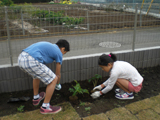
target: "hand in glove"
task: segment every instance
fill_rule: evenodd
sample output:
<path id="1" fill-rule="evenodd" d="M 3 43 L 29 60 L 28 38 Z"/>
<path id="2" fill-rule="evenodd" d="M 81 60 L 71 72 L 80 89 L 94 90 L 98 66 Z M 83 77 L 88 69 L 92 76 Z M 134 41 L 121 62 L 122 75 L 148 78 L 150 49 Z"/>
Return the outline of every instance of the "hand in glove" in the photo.
<path id="1" fill-rule="evenodd" d="M 91 96 L 94 100 L 95 99 L 99 97 L 101 96 L 99 95 L 103 95 L 99 92 L 101 91 L 97 91 L 93 93 L 92 92 Z"/>
<path id="2" fill-rule="evenodd" d="M 100 85 L 97 86 L 92 89 L 95 90 L 101 90 L 102 88 L 102 86 Z"/>
<path id="3" fill-rule="evenodd" d="M 58 84 L 56 84 L 55 88 L 56 90 L 60 90 L 62 88 L 60 83 Z"/>

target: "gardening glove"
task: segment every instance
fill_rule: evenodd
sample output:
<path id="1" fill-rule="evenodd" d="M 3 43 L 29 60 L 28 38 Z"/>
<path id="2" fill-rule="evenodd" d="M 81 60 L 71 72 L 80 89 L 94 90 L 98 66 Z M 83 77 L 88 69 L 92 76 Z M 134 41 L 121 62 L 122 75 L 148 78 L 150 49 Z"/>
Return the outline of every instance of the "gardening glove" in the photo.
<path id="1" fill-rule="evenodd" d="M 101 90 L 102 88 L 102 86 L 100 85 L 97 86 L 92 89 L 95 90 Z"/>
<path id="2" fill-rule="evenodd" d="M 55 89 L 58 90 L 60 90 L 62 88 L 60 82 L 58 85 L 57 83 Z"/>
<path id="3" fill-rule="evenodd" d="M 94 100 L 95 99 L 99 97 L 100 97 L 101 94 L 100 91 L 95 91 L 97 92 L 92 93 L 91 96 Z"/>

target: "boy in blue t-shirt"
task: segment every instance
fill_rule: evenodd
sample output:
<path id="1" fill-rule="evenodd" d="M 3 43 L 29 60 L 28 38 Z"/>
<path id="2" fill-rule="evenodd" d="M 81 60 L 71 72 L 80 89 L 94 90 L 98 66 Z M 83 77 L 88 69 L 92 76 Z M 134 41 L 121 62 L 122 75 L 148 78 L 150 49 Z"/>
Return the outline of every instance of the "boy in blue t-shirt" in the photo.
<path id="1" fill-rule="evenodd" d="M 57 112 L 61 111 L 61 107 L 59 106 L 51 106 L 50 104 L 50 100 L 53 94 L 54 90 L 54 89 L 59 90 L 61 89 L 60 81 L 61 75 L 60 70 L 61 72 L 62 59 L 63 55 L 67 53 L 70 49 L 70 47 L 68 41 L 63 39 L 61 39 L 55 44 L 53 44 L 49 42 L 41 42 L 35 43 L 31 45 L 22 51 L 18 58 L 18 64 L 21 69 L 26 72 L 33 77 L 33 94 L 34 92 L 33 101 L 33 105 L 35 106 L 39 105 L 40 101 L 44 99 L 44 101 L 40 109 L 40 113 L 45 114 L 57 113 Z M 46 92 L 47 93 L 43 92 L 39 93 L 39 86 L 40 80 L 45 84 L 47 85 Z M 54 62 L 52 61 L 56 61 L 56 71 L 55 73 L 44 64 L 50 63 Z"/>

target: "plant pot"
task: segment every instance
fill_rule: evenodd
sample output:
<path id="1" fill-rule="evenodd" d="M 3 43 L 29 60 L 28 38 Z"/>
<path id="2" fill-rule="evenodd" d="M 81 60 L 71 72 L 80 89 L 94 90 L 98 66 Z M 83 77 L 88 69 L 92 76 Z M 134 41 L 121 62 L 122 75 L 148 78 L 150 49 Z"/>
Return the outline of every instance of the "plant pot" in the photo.
<path id="1" fill-rule="evenodd" d="M 69 96 L 69 100 L 71 101 L 75 101 L 79 99 L 78 98 L 77 96 Z"/>

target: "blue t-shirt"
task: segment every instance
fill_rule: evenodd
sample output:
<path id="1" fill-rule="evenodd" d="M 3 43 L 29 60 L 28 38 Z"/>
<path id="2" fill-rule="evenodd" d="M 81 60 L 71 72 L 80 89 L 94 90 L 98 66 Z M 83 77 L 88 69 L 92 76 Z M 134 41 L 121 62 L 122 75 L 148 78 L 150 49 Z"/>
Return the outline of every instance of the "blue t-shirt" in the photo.
<path id="1" fill-rule="evenodd" d="M 41 63 L 45 64 L 50 63 L 52 63 L 54 60 L 59 63 L 62 64 L 62 53 L 59 48 L 56 44 L 53 44 L 49 42 L 37 42 L 39 43 L 35 43 L 31 45 L 25 49 L 22 51 L 24 51 L 30 54 L 30 55 Z"/>

